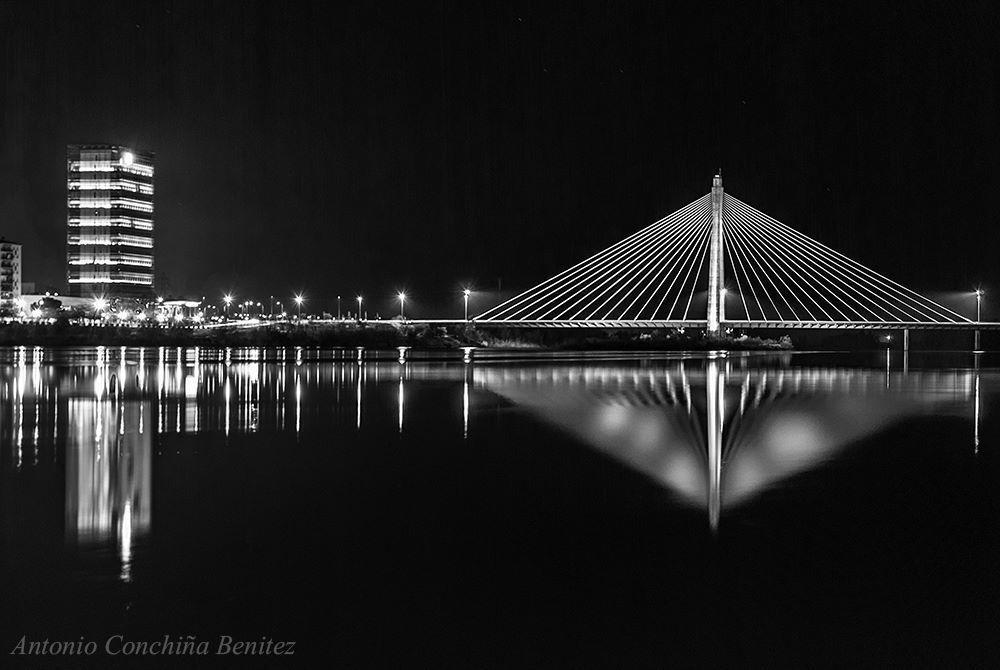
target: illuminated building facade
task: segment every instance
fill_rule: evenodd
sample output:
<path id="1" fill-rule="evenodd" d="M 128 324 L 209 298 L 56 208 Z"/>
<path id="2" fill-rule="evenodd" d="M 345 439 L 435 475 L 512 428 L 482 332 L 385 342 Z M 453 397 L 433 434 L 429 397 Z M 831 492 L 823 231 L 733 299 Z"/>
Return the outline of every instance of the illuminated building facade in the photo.
<path id="1" fill-rule="evenodd" d="M 21 244 L 0 238 L 0 305 L 10 305 L 16 303 L 20 300 L 22 292 L 21 279 L 22 274 L 21 265 Z"/>
<path id="2" fill-rule="evenodd" d="M 154 157 L 152 153 L 141 153 L 124 146 L 107 144 L 69 145 L 67 151 L 67 276 L 70 295 L 80 297 L 104 297 L 147 298 L 153 296 L 154 248 Z"/>

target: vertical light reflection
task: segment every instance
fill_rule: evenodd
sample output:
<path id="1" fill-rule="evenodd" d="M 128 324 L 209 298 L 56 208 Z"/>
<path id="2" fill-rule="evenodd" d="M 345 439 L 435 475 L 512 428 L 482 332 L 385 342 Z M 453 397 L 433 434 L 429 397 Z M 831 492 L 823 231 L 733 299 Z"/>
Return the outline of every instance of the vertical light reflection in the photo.
<path id="1" fill-rule="evenodd" d="M 467 375 L 463 382 L 463 439 L 467 439 L 469 426 L 470 393 L 469 392 L 469 380 Z"/>
<path id="2" fill-rule="evenodd" d="M 120 560 L 121 564 L 120 579 L 125 582 L 131 581 L 132 546 L 132 516 L 131 501 L 126 499 L 124 506 L 119 528 L 120 542 Z"/>
<path id="3" fill-rule="evenodd" d="M 362 420 L 362 377 L 361 370 L 360 367 L 357 371 L 356 400 L 356 404 L 357 408 L 356 413 L 356 429 L 360 429 Z M 359 351 L 359 357 L 360 355 L 360 349 Z M 360 366 L 360 359 L 359 364 Z"/>
<path id="4" fill-rule="evenodd" d="M 139 357 L 137 374 L 136 379 L 137 384 L 140 394 L 145 391 L 145 387 L 146 373 L 144 356 L 145 348 L 139 348 Z"/>
<path id="5" fill-rule="evenodd" d="M 404 410 L 404 385 L 402 376 L 400 376 L 398 383 L 398 390 L 397 397 L 398 403 L 398 432 L 402 433 L 403 428 Z"/>
<path id="6" fill-rule="evenodd" d="M 231 383 L 228 374 L 225 380 L 224 394 L 225 402 L 225 435 L 228 437 L 230 433 L 231 409 Z"/>
<path id="7" fill-rule="evenodd" d="M 710 527 L 714 533 L 718 528 L 721 506 L 721 479 L 725 381 L 717 362 L 709 359 L 706 380 L 706 395 L 708 451 L 708 509 Z"/>
<path id="8" fill-rule="evenodd" d="M 974 454 L 978 455 L 980 439 L 980 416 L 981 412 L 980 393 L 980 381 L 979 358 L 979 354 L 974 354 L 975 358 L 974 385 Z"/>
<path id="9" fill-rule="evenodd" d="M 40 413 L 40 406 L 42 397 L 41 372 L 41 367 L 42 351 L 41 347 L 35 347 L 33 353 L 32 380 L 32 385 L 34 412 L 34 417 L 31 443 L 32 449 L 32 461 L 34 465 L 38 464 L 39 435 Z"/>
<path id="10" fill-rule="evenodd" d="M 890 364 L 891 360 L 890 358 L 891 350 L 888 348 L 886 348 L 885 367 L 885 388 L 890 388 Z"/>
<path id="11" fill-rule="evenodd" d="M 24 413 L 23 398 L 26 382 L 26 371 L 22 357 L 17 365 L 17 375 L 14 380 L 14 391 L 13 398 L 14 402 L 15 424 L 16 462 L 16 469 L 21 470 L 23 459 L 23 425 Z M 24 347 L 19 348 L 23 354 Z"/>
<path id="12" fill-rule="evenodd" d="M 160 435 L 165 432 L 166 409 L 165 396 L 166 371 L 165 348 L 161 346 L 158 350 L 157 379 L 157 431 Z"/>
<path id="13" fill-rule="evenodd" d="M 190 432 L 197 433 L 199 429 L 198 404 L 197 400 L 198 390 L 198 378 L 193 374 L 187 374 L 184 378 L 184 391 L 185 419 L 184 432 Z"/>
<path id="14" fill-rule="evenodd" d="M 301 408 L 302 386 L 300 376 L 296 370 L 295 381 L 295 426 L 296 436 L 298 437 L 301 427 Z M 297 364 L 301 364 L 300 360 Z"/>

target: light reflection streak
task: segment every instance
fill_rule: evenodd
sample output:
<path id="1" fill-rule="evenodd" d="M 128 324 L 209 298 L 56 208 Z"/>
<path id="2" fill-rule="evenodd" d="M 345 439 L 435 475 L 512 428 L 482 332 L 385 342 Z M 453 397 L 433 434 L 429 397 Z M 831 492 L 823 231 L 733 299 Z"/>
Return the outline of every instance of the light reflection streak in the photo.
<path id="1" fill-rule="evenodd" d="M 469 413 L 470 405 L 469 382 L 467 374 L 463 380 L 463 439 L 467 439 L 469 428 Z"/>
<path id="2" fill-rule="evenodd" d="M 404 385 L 402 375 L 401 375 L 398 382 L 397 400 L 398 410 L 398 432 L 401 434 L 403 430 L 404 408 Z"/>
<path id="3" fill-rule="evenodd" d="M 979 451 L 980 437 L 980 412 L 981 414 L 980 379 L 979 358 L 980 354 L 976 353 L 974 356 L 974 395 L 974 454 L 978 455 Z"/>
<path id="4" fill-rule="evenodd" d="M 357 409 L 356 412 L 356 429 L 360 430 L 362 421 L 362 375 L 360 369 L 357 373 L 356 400 Z"/>
<path id="5" fill-rule="evenodd" d="M 301 410 L 302 388 L 301 380 L 297 372 L 295 378 L 295 430 L 297 437 L 301 430 Z"/>

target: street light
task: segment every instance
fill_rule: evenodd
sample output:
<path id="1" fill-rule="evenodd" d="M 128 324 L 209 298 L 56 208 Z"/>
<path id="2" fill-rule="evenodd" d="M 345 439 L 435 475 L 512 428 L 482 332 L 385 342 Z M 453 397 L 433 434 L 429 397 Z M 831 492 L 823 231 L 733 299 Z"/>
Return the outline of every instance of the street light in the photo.
<path id="1" fill-rule="evenodd" d="M 341 297 L 339 294 L 337 297 L 337 319 L 340 320 L 341 318 Z"/>
<path id="2" fill-rule="evenodd" d="M 975 291 L 977 309 L 976 318 L 977 326 L 981 321 L 981 303 L 984 292 L 981 288 L 977 288 Z M 981 352 L 980 341 L 980 332 L 977 328 L 974 333 L 974 352 Z"/>
<path id="3" fill-rule="evenodd" d="M 405 302 L 406 296 L 404 292 L 400 291 L 398 294 L 398 300 L 399 298 L 401 312 L 400 312 L 402 320 L 405 320 Z"/>
<path id="4" fill-rule="evenodd" d="M 301 319 L 301 311 L 302 305 L 304 301 L 304 297 L 300 294 L 298 294 L 293 298 L 296 304 L 298 309 L 298 315 Z"/>
<path id="5" fill-rule="evenodd" d="M 360 321 L 362 317 L 362 309 L 363 297 L 359 295 L 356 299 L 358 304 L 358 312 L 357 319 Z"/>
<path id="6" fill-rule="evenodd" d="M 223 297 L 225 308 L 225 312 L 228 317 L 230 307 L 234 299 L 232 294 L 227 293 Z"/>
<path id="7" fill-rule="evenodd" d="M 108 305 L 108 301 L 103 297 L 99 297 L 94 299 L 94 308 L 96 312 L 103 312 Z"/>
<path id="8" fill-rule="evenodd" d="M 469 299 L 471 294 L 471 290 L 467 288 L 463 289 L 464 309 L 464 320 L 467 321 L 469 320 L 468 309 L 469 303 Z"/>

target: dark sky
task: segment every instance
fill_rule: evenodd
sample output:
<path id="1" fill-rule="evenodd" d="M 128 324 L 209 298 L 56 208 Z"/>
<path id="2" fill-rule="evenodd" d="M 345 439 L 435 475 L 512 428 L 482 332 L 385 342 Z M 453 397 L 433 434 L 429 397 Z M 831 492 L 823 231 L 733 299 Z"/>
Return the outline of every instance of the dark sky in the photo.
<path id="1" fill-rule="evenodd" d="M 64 286 L 65 144 L 106 140 L 156 152 L 157 264 L 174 294 L 218 296 L 225 288 L 260 297 L 304 289 L 315 304 L 360 291 L 383 308 L 399 286 L 409 290 L 415 317 L 459 305 L 460 286 L 524 288 L 708 192 L 712 171 L 723 168 L 726 188 L 743 200 L 920 291 L 968 290 L 980 280 L 1000 297 L 998 221 L 991 198 L 998 190 L 998 9 L 988 1 L 873 9 L 841 3 L 699 3 L 681 11 L 666 3 L 408 3 L 146 2 L 0 3 L 0 233 L 25 243 L 25 279 Z"/>

